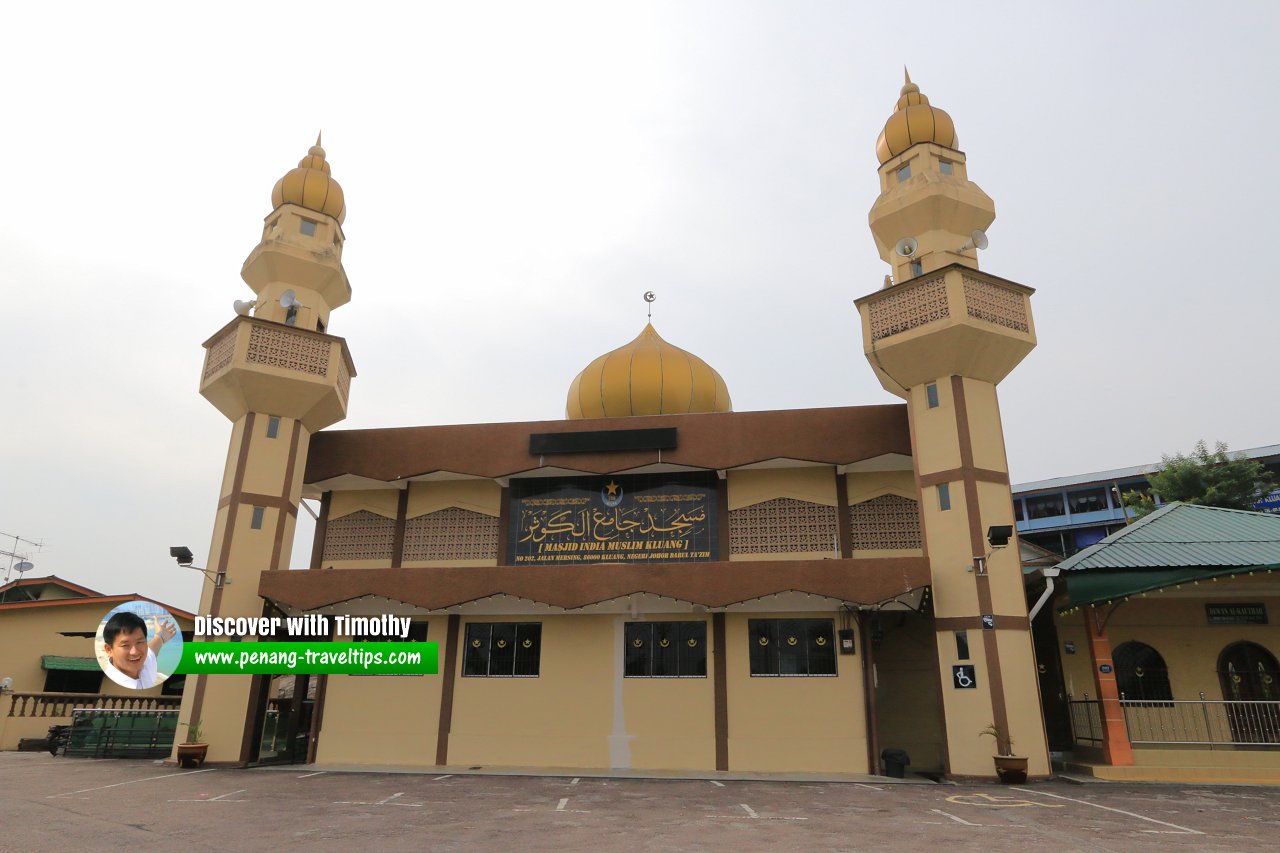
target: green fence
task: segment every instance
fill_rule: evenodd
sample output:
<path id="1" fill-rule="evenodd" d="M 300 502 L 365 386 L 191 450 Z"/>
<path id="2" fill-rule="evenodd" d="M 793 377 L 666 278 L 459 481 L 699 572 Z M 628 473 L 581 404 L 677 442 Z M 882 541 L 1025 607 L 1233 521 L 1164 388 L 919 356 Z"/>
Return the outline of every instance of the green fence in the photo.
<path id="1" fill-rule="evenodd" d="M 109 758 L 167 758 L 172 751 L 178 720 L 178 710 L 140 711 L 97 709 L 76 709 L 73 714 L 64 755 L 76 757 Z"/>

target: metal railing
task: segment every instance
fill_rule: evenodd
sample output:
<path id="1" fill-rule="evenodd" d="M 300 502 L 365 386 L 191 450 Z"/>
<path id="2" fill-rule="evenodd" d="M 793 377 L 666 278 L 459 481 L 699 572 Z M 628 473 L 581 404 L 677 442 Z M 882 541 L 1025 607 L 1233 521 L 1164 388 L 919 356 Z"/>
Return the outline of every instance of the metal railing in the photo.
<path id="1" fill-rule="evenodd" d="M 1073 738 L 1075 743 L 1092 746 L 1097 746 L 1103 744 L 1103 730 L 1100 701 L 1096 699 L 1091 700 L 1086 692 L 1083 700 L 1068 699 L 1068 708 Z"/>
<path id="2" fill-rule="evenodd" d="M 1280 701 L 1244 701 L 1206 700 L 1203 692 L 1198 700 L 1138 700 L 1120 699 L 1131 744 L 1173 744 L 1255 746 L 1280 746 Z"/>
<path id="3" fill-rule="evenodd" d="M 99 758 L 165 758 L 171 753 L 178 723 L 178 710 L 146 710 L 142 711 L 95 709 L 75 709 L 63 754 L 67 756 Z"/>
<path id="4" fill-rule="evenodd" d="M 100 708 L 113 711 L 154 711 L 177 710 L 182 704 L 182 696 L 111 696 L 104 693 L 14 693 L 9 708 L 9 717 L 69 717 L 76 708 Z"/>

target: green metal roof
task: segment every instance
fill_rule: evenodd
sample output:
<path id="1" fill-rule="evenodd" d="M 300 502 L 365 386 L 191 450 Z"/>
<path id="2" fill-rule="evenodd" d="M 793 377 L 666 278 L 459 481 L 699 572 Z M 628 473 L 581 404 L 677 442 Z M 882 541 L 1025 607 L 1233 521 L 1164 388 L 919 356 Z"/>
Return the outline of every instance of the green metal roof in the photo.
<path id="1" fill-rule="evenodd" d="M 1128 596 L 1182 584 L 1190 584 L 1260 571 L 1280 569 L 1280 515 L 1183 504 L 1170 504 L 1060 563 L 1069 596 L 1059 611 L 1087 605 L 1120 600 Z"/>
<path id="2" fill-rule="evenodd" d="M 1185 567 L 1221 568 L 1240 567 L 1280 567 L 1280 515 L 1176 503 L 1162 508 L 1063 561 L 1057 566 L 1065 572 L 1095 569 L 1143 569 Z"/>
<path id="3" fill-rule="evenodd" d="M 48 655 L 43 655 L 41 661 L 41 666 L 45 670 L 101 671 L 96 657 L 79 657 Z"/>

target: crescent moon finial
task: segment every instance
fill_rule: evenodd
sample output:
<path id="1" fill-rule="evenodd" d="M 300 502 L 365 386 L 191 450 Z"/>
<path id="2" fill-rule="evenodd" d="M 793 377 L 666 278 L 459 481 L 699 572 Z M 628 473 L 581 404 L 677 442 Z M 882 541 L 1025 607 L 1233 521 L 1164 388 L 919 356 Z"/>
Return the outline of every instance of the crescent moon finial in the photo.
<path id="1" fill-rule="evenodd" d="M 656 294 L 652 291 L 646 291 L 643 296 L 644 301 L 648 304 L 648 318 L 651 322 L 652 314 L 652 304 L 656 299 Z"/>

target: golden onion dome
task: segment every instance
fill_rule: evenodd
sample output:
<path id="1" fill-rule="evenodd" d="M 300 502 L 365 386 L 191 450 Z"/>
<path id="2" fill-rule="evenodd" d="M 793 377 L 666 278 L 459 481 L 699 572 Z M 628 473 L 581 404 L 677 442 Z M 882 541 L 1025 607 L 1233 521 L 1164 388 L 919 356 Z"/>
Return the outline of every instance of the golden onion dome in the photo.
<path id="1" fill-rule="evenodd" d="M 330 176 L 331 168 L 325 158 L 325 151 L 320 147 L 321 139 L 318 135 L 316 143 L 294 169 L 290 171 L 275 184 L 272 193 L 273 210 L 284 204 L 295 204 L 312 211 L 333 217 L 341 224 L 345 218 L 345 201 L 342 187 Z"/>
<path id="2" fill-rule="evenodd" d="M 665 341 L 648 323 L 639 336 L 626 345 L 596 358 L 573 381 L 567 397 L 566 417 L 572 419 L 732 411 L 731 401 L 724 379 L 702 359 Z"/>
<path id="3" fill-rule="evenodd" d="M 928 99 L 911 80 L 904 69 L 906 81 L 896 105 L 896 110 L 887 121 L 877 140 L 876 149 L 878 160 L 882 164 L 916 144 L 924 142 L 932 142 L 948 148 L 958 149 L 958 141 L 953 122 L 948 113 L 930 105 Z"/>

